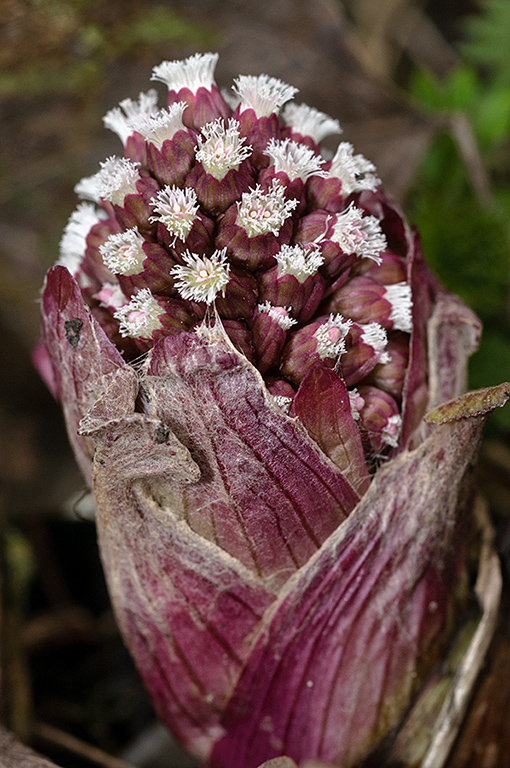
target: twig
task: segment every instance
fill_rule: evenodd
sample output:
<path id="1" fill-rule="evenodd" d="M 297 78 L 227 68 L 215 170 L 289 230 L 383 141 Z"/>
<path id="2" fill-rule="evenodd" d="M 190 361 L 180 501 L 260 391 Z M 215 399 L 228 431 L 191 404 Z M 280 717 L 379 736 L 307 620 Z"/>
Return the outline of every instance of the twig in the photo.
<path id="1" fill-rule="evenodd" d="M 448 116 L 448 123 L 459 148 L 459 150 L 464 161 L 473 188 L 479 200 L 480 204 L 483 208 L 489 208 L 492 202 L 492 197 L 489 177 L 484 165 L 478 145 L 469 122 L 463 113 L 456 113 Z"/>
<path id="2" fill-rule="evenodd" d="M 53 745 L 63 748 L 69 752 L 82 757 L 94 764 L 103 768 L 134 768 L 133 766 L 118 758 L 111 756 L 102 750 L 87 743 L 53 726 L 38 721 L 34 726 L 34 735 Z"/>

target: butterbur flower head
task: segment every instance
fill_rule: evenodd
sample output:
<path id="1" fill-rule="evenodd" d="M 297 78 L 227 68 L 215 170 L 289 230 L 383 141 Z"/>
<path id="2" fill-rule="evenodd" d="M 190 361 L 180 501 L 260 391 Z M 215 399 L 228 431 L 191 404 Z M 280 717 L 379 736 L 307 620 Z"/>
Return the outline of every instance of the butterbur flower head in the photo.
<path id="1" fill-rule="evenodd" d="M 268 75 L 238 77 L 233 98 L 224 99 L 214 80 L 216 54 L 198 54 L 180 62 L 162 62 L 152 76 L 168 87 L 168 105 L 159 109 L 154 90 L 108 113 L 104 123 L 118 134 L 127 156 L 108 158 L 97 173 L 76 185 L 82 201 L 65 227 L 58 264 L 48 273 L 42 301 L 44 347 L 37 351 L 40 370 L 63 407 L 70 439 L 84 474 L 95 495 L 101 553 L 119 626 L 162 719 L 187 748 L 216 768 L 255 768 L 265 760 L 285 754 L 303 766 L 311 762 L 349 768 L 383 745 L 394 765 L 402 763 L 397 732 L 427 677 L 451 641 L 455 621 L 466 605 L 469 581 L 463 541 L 471 520 L 465 479 L 479 436 L 484 414 L 508 396 L 504 387 L 469 396 L 437 411 L 435 423 L 423 421 L 426 410 L 464 393 L 466 356 L 477 346 L 479 322 L 460 300 L 443 290 L 422 261 L 418 239 L 380 183 L 374 165 L 343 141 L 331 161 L 323 159 L 321 139 L 340 132 L 339 122 L 307 106 L 292 103 L 296 89 Z"/>

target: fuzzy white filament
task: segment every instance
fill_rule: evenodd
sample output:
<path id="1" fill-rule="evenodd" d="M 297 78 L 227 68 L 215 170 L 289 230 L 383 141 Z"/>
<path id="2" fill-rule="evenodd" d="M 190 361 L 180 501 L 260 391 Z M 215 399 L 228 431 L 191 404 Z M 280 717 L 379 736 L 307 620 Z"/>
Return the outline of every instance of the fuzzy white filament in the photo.
<path id="1" fill-rule="evenodd" d="M 118 309 L 114 314 L 114 318 L 120 322 L 119 331 L 122 336 L 126 337 L 150 339 L 153 331 L 161 328 L 161 323 L 159 317 L 163 312 L 163 310 L 148 288 L 144 288 L 139 291 L 129 302 Z"/>
<path id="2" fill-rule="evenodd" d="M 393 328 L 409 333 L 412 331 L 412 308 L 413 304 L 412 299 L 411 288 L 409 284 L 405 282 L 385 286 L 384 297 L 390 303 L 392 308 L 389 319 L 393 322 Z"/>
<path id="3" fill-rule="evenodd" d="M 129 194 L 137 194 L 136 182 L 140 179 L 138 165 L 125 158 L 118 158 L 113 156 L 101 163 L 101 170 L 94 176 L 82 181 L 88 183 L 99 199 L 103 199 L 123 207 L 125 196 Z"/>
<path id="4" fill-rule="evenodd" d="M 182 88 L 186 88 L 195 93 L 202 87 L 209 89 L 215 84 L 214 73 L 219 56 L 217 53 L 194 54 L 184 60 L 165 61 L 153 68 L 153 73 L 151 79 L 165 83 L 170 91 L 178 91 Z"/>
<path id="5" fill-rule="evenodd" d="M 348 391 L 351 413 L 352 417 L 357 421 L 360 417 L 360 412 L 364 406 L 365 401 L 360 394 L 357 388 L 355 387 Z"/>
<path id="6" fill-rule="evenodd" d="M 270 302 L 267 301 L 257 306 L 258 311 L 269 315 L 283 330 L 287 330 L 298 322 L 296 319 L 290 316 L 290 307 L 271 306 Z"/>
<path id="7" fill-rule="evenodd" d="M 280 141 L 275 140 L 271 138 L 268 143 L 265 152 L 270 158 L 275 168 L 275 172 L 285 172 L 291 181 L 300 177 L 304 182 L 311 176 L 327 177 L 328 173 L 322 169 L 323 159 L 303 144 L 287 139 Z"/>
<path id="8" fill-rule="evenodd" d="M 324 259 L 317 246 L 305 248 L 300 245 L 282 245 L 280 251 L 275 256 L 278 266 L 278 277 L 285 275 L 292 275 L 301 283 L 305 281 L 309 276 L 316 274 L 318 270 L 323 263 Z"/>
<path id="9" fill-rule="evenodd" d="M 225 287 L 229 281 L 229 273 L 230 267 L 226 254 L 226 249 L 217 250 L 209 257 L 188 252 L 183 255 L 186 266 L 178 265 L 172 268 L 170 274 L 175 278 L 175 285 L 182 298 L 212 304 L 219 293 L 224 294 Z"/>
<path id="10" fill-rule="evenodd" d="M 331 314 L 326 322 L 322 323 L 313 335 L 317 341 L 317 352 L 322 359 L 327 358 L 336 358 L 346 352 L 345 339 L 352 325 L 352 321 L 339 314 L 335 315 Z"/>
<path id="11" fill-rule="evenodd" d="M 332 241 L 337 243 L 346 254 L 353 253 L 363 258 L 369 258 L 378 263 L 382 262 L 380 254 L 387 248 L 386 239 L 382 231 L 379 220 L 373 216 L 364 216 L 363 211 L 351 204 L 346 210 L 336 216 L 333 228 L 333 234 L 328 236 Z"/>
<path id="12" fill-rule="evenodd" d="M 166 186 L 158 193 L 156 197 L 151 199 L 151 206 L 156 216 L 150 218 L 151 222 L 162 222 L 167 228 L 170 233 L 184 242 L 189 234 L 196 218 L 199 206 L 195 190 L 191 188 L 180 189 L 176 186 Z"/>
<path id="13" fill-rule="evenodd" d="M 182 118 L 184 112 L 188 106 L 186 102 L 182 101 L 171 104 L 169 108 L 160 110 L 151 114 L 141 114 L 132 119 L 130 123 L 132 129 L 141 135 L 145 140 L 150 142 L 160 149 L 165 141 L 172 139 L 177 132 L 185 129 Z"/>
<path id="14" fill-rule="evenodd" d="M 389 417 L 387 423 L 383 429 L 382 428 L 381 436 L 384 442 L 391 447 L 396 448 L 398 445 L 402 424 L 402 418 L 398 413 Z"/>
<path id="15" fill-rule="evenodd" d="M 146 93 L 139 93 L 138 103 L 129 98 L 125 99 L 120 102 L 119 106 L 109 110 L 103 118 L 104 125 L 118 135 L 124 145 L 133 132 L 132 121 L 143 115 L 149 115 L 153 113 L 157 110 L 157 103 L 158 97 L 155 89 L 151 89 Z"/>
<path id="16" fill-rule="evenodd" d="M 301 135 L 311 137 L 316 143 L 320 143 L 326 136 L 342 134 L 342 130 L 338 121 L 319 111 L 305 104 L 298 105 L 293 102 L 286 104 L 282 112 L 282 118 L 284 123 L 291 128 L 292 131 Z"/>
<path id="17" fill-rule="evenodd" d="M 379 362 L 384 364 L 390 362 L 390 356 L 386 350 L 388 340 L 386 331 L 378 322 L 372 322 L 361 326 L 362 332 L 361 338 L 362 342 L 372 347 L 375 353 L 379 355 Z"/>
<path id="18" fill-rule="evenodd" d="M 240 76 L 234 80 L 233 90 L 240 100 L 240 112 L 253 108 L 257 118 L 267 117 L 274 113 L 278 114 L 280 108 L 296 94 L 299 90 L 275 78 L 263 74 L 259 76 Z"/>
<path id="19" fill-rule="evenodd" d="M 114 274 L 131 275 L 140 273 L 143 269 L 143 262 L 146 257 L 142 247 L 145 241 L 136 228 L 132 228 L 119 234 L 110 235 L 106 241 L 98 247 L 104 263 Z"/>
<path id="20" fill-rule="evenodd" d="M 253 237 L 263 234 L 271 233 L 278 235 L 284 222 L 298 204 L 298 199 L 285 199 L 285 189 L 274 179 L 271 188 L 264 192 L 259 185 L 249 192 L 243 193 L 241 203 L 237 202 L 238 210 L 236 224 L 245 229 L 249 237 Z"/>
<path id="21" fill-rule="evenodd" d="M 353 192 L 360 192 L 364 190 L 369 190 L 374 191 L 381 182 L 376 173 L 376 168 L 373 163 L 360 154 L 354 154 L 354 148 L 349 142 L 341 142 L 338 147 L 336 153 L 333 158 L 329 172 L 329 176 L 339 178 L 342 183 L 342 193 L 347 196 Z"/>
<path id="22" fill-rule="evenodd" d="M 206 172 L 210 174 L 219 181 L 232 169 L 238 170 L 241 163 L 251 155 L 252 151 L 251 146 L 243 146 L 246 138 L 239 135 L 239 121 L 229 118 L 227 127 L 222 119 L 218 119 L 203 126 L 201 130 L 203 135 L 198 138 L 196 158 L 203 166 Z"/>
<path id="23" fill-rule="evenodd" d="M 73 276 L 78 272 L 85 255 L 86 245 L 86 238 L 92 227 L 106 218 L 106 214 L 102 210 L 98 210 L 93 204 L 83 201 L 71 215 L 67 224 L 60 242 L 60 256 L 56 264 L 66 267 Z"/>
<path id="24" fill-rule="evenodd" d="M 274 402 L 284 413 L 288 414 L 293 400 L 293 398 L 285 396 L 280 395 L 276 395 L 272 397 Z"/>

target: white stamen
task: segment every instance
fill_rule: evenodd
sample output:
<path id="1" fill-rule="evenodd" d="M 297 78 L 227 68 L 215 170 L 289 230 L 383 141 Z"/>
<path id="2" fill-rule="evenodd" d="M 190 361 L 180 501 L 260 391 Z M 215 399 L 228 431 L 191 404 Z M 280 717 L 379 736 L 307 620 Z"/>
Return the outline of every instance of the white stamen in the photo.
<path id="1" fill-rule="evenodd" d="M 290 316 L 291 307 L 272 306 L 267 300 L 266 302 L 257 306 L 259 312 L 268 314 L 283 330 L 287 330 L 292 326 L 296 324 L 298 321 Z"/>
<path id="2" fill-rule="evenodd" d="M 156 197 L 151 199 L 151 206 L 157 215 L 150 218 L 151 222 L 161 221 L 166 226 L 170 233 L 184 242 L 189 234 L 196 218 L 199 207 L 195 190 L 191 188 L 180 189 L 176 186 L 166 186 L 158 193 Z"/>
<path id="3" fill-rule="evenodd" d="M 375 353 L 379 355 L 379 362 L 384 364 L 390 362 L 391 358 L 386 349 L 388 340 L 386 331 L 378 322 L 372 322 L 359 327 L 362 329 L 361 340 L 362 342 L 372 347 Z"/>
<path id="4" fill-rule="evenodd" d="M 376 173 L 376 169 L 373 163 L 360 154 L 354 155 L 354 148 L 349 142 L 341 142 L 338 147 L 336 153 L 333 158 L 331 167 L 329 171 L 329 176 L 339 178 L 342 182 L 342 193 L 347 196 L 353 192 L 360 192 L 364 190 L 369 190 L 374 191 L 381 182 Z"/>
<path id="5" fill-rule="evenodd" d="M 388 418 L 387 423 L 380 433 L 384 442 L 391 447 L 396 448 L 398 445 L 402 423 L 402 418 L 398 413 Z"/>
<path id="6" fill-rule="evenodd" d="M 404 282 L 394 284 L 385 286 L 384 297 L 392 306 L 389 319 L 393 322 L 393 327 L 404 332 L 411 333 L 412 329 L 412 308 L 413 304 L 412 299 L 411 288 L 409 284 Z"/>
<path id="7" fill-rule="evenodd" d="M 301 284 L 310 276 L 316 274 L 319 268 L 323 264 L 324 259 L 317 246 L 305 248 L 300 245 L 282 245 L 280 252 L 275 255 L 278 266 L 278 278 L 286 274 L 293 275 Z"/>
<path id="8" fill-rule="evenodd" d="M 139 194 L 135 184 L 140 178 L 138 169 L 138 165 L 125 158 L 110 157 L 105 161 L 101 163 L 101 170 L 91 180 L 95 180 L 96 187 L 98 196 L 120 206 L 124 206 L 124 199 L 126 195 L 133 194 Z"/>
<path id="9" fill-rule="evenodd" d="M 229 170 L 233 169 L 238 170 L 241 163 L 251 155 L 252 151 L 251 146 L 242 146 L 246 139 L 239 134 L 239 122 L 234 119 L 229 119 L 227 128 L 223 119 L 220 118 L 203 126 L 201 130 L 204 137 L 199 137 L 196 155 L 196 160 L 201 162 L 206 172 L 219 180 L 223 179 Z"/>
<path id="10" fill-rule="evenodd" d="M 188 251 L 182 256 L 188 266 L 178 265 L 172 268 L 170 273 L 175 279 L 175 286 L 183 299 L 189 299 L 209 304 L 213 303 L 220 291 L 224 296 L 224 291 L 229 279 L 230 266 L 226 254 L 226 248 L 213 252 L 211 257 L 202 256 Z"/>
<path id="11" fill-rule="evenodd" d="M 145 239 L 141 236 L 136 228 L 132 228 L 119 234 L 114 234 L 109 236 L 105 243 L 99 246 L 100 253 L 106 266 L 115 274 L 132 275 L 140 273 L 143 269 L 143 262 L 146 257 L 142 247 Z"/>
<path id="12" fill-rule="evenodd" d="M 286 104 L 282 113 L 283 122 L 290 127 L 292 131 L 301 135 L 311 137 L 316 143 L 320 143 L 326 136 L 342 134 L 342 130 L 338 121 L 319 111 L 305 104 L 298 105 L 293 102 Z"/>
<path id="13" fill-rule="evenodd" d="M 161 307 L 148 288 L 144 288 L 139 291 L 129 302 L 117 310 L 114 314 L 114 318 L 120 322 L 119 331 L 123 337 L 141 338 L 150 339 L 154 331 L 162 327 L 159 317 L 163 312 Z"/>
<path id="14" fill-rule="evenodd" d="M 154 67 L 151 79 L 165 83 L 170 91 L 178 91 L 183 88 L 187 88 L 195 94 L 201 86 L 209 90 L 215 84 L 214 73 L 219 56 L 217 53 L 194 54 L 184 60 L 165 61 Z"/>
<path id="15" fill-rule="evenodd" d="M 70 273 L 74 276 L 78 273 L 85 254 L 86 246 L 86 238 L 91 229 L 94 225 L 107 218 L 106 214 L 101 210 L 96 209 L 91 203 L 81 202 L 71 215 L 65 228 L 60 243 L 60 257 L 56 263 L 67 268 Z"/>
<path id="16" fill-rule="evenodd" d="M 336 216 L 336 220 L 333 227 L 333 234 L 328 238 L 337 243 L 344 252 L 348 254 L 353 253 L 363 258 L 369 258 L 380 264 L 381 260 L 380 254 L 387 248 L 386 238 L 382 232 L 379 220 L 373 216 L 363 216 L 363 212 L 352 204 L 346 210 Z"/>
<path id="17" fill-rule="evenodd" d="M 171 104 L 169 108 L 160 110 L 152 114 L 141 114 L 131 120 L 130 123 L 131 128 L 142 136 L 145 140 L 150 142 L 160 149 L 165 141 L 172 139 L 177 132 L 181 130 L 186 130 L 182 118 L 184 112 L 188 105 L 186 102 L 182 101 Z"/>
<path id="18" fill-rule="evenodd" d="M 273 400 L 276 405 L 282 409 L 284 413 L 288 414 L 289 413 L 293 398 L 285 396 L 279 395 L 275 395 L 277 396 L 273 396 Z"/>
<path id="19" fill-rule="evenodd" d="M 156 112 L 158 96 L 154 89 L 150 89 L 147 93 L 139 93 L 138 103 L 129 98 L 125 99 L 120 102 L 119 106 L 112 109 L 102 118 L 105 126 L 116 133 L 124 145 L 133 131 L 131 124 L 132 121 L 142 115 L 148 115 Z"/>
<path id="20" fill-rule="evenodd" d="M 92 297 L 99 301 L 103 307 L 111 309 L 111 308 L 118 309 L 124 305 L 126 301 L 126 298 L 118 283 L 104 283 L 100 291 Z"/>
<path id="21" fill-rule="evenodd" d="M 352 323 L 351 319 L 346 319 L 340 314 L 335 315 L 331 314 L 326 322 L 322 323 L 313 335 L 317 340 L 317 352 L 322 359 L 327 358 L 335 358 L 346 352 L 345 339 L 351 327 Z"/>
<path id="22" fill-rule="evenodd" d="M 240 113 L 248 109 L 253 109 L 258 118 L 267 117 L 274 113 L 278 114 L 281 107 L 297 93 L 298 89 L 286 84 L 280 80 L 263 74 L 259 76 L 239 76 L 234 82 L 233 91 L 240 99 Z"/>
<path id="23" fill-rule="evenodd" d="M 349 400 L 350 402 L 351 414 L 355 420 L 359 420 L 360 416 L 360 412 L 365 404 L 365 401 L 360 394 L 357 388 L 355 387 L 348 391 Z"/>
<path id="24" fill-rule="evenodd" d="M 285 199 L 285 189 L 273 178 L 272 187 L 264 193 L 259 185 L 249 192 L 243 193 L 241 203 L 237 202 L 238 212 L 235 223 L 246 230 L 249 237 L 253 237 L 271 232 L 275 235 L 278 234 L 284 222 L 298 204 L 298 199 Z"/>
<path id="25" fill-rule="evenodd" d="M 281 171 L 286 173 L 291 181 L 299 177 L 305 182 L 310 176 L 318 176 L 324 178 L 328 176 L 327 172 L 321 169 L 324 160 L 303 144 L 287 139 L 281 141 L 277 141 L 271 138 L 268 143 L 264 154 L 269 156 L 275 168 L 276 173 Z"/>

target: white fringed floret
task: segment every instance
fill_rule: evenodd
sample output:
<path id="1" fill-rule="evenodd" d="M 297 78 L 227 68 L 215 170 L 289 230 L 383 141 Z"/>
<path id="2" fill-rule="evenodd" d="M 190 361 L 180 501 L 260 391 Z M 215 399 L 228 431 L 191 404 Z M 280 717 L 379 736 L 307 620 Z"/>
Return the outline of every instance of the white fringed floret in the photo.
<path id="1" fill-rule="evenodd" d="M 131 128 L 142 136 L 145 140 L 150 142 L 160 149 L 165 141 L 172 139 L 177 132 L 186 129 L 182 119 L 184 111 L 189 106 L 185 101 L 182 101 L 171 104 L 169 108 L 160 110 L 151 114 L 141 114 L 133 118 L 130 124 Z"/>
<path id="2" fill-rule="evenodd" d="M 219 118 L 214 121 L 206 124 L 201 129 L 203 136 L 199 136 L 196 154 L 196 160 L 202 164 L 206 172 L 220 181 L 232 169 L 238 170 L 241 163 L 252 154 L 252 146 L 243 146 L 246 139 L 240 136 L 239 129 L 239 121 L 230 118 L 226 126 L 224 120 Z"/>
<path id="3" fill-rule="evenodd" d="M 143 262 L 146 257 L 142 247 L 145 239 L 143 238 L 135 227 L 121 233 L 110 235 L 106 241 L 98 247 L 104 263 L 114 274 L 131 275 L 140 273 L 143 269 Z"/>
<path id="4" fill-rule="evenodd" d="M 95 185 L 98 197 L 120 206 L 124 206 L 124 198 L 129 194 L 137 194 L 136 182 L 140 179 L 138 165 L 125 158 L 118 158 L 113 156 L 101 163 L 101 169 L 91 180 L 95 180 Z"/>
<path id="5" fill-rule="evenodd" d="M 322 359 L 327 358 L 336 358 L 345 353 L 346 351 L 345 339 L 350 330 L 352 323 L 351 319 L 346 319 L 340 314 L 331 314 L 326 322 L 322 323 L 313 335 L 317 340 L 317 353 Z"/>
<path id="6" fill-rule="evenodd" d="M 181 88 L 187 88 L 195 94 L 201 86 L 209 90 L 215 84 L 214 73 L 219 56 L 217 53 L 194 54 L 184 60 L 165 61 L 153 68 L 152 80 L 160 81 L 166 84 L 169 90 L 178 92 Z"/>
<path id="7" fill-rule="evenodd" d="M 274 178 L 271 188 L 264 192 L 259 185 L 249 192 L 242 193 L 242 201 L 237 203 L 238 209 L 236 220 L 237 225 L 244 228 L 249 237 L 253 237 L 263 234 L 271 233 L 278 235 L 284 222 L 298 205 L 298 199 L 285 199 L 285 188 Z"/>
<path id="8" fill-rule="evenodd" d="M 196 219 L 199 206 L 196 191 L 192 188 L 182 188 L 175 186 L 165 186 L 151 201 L 151 206 L 156 215 L 150 218 L 151 222 L 162 222 L 167 228 L 170 233 L 184 242 L 188 236 Z"/>
<path id="9" fill-rule="evenodd" d="M 353 145 L 347 142 L 341 142 L 338 147 L 336 153 L 333 158 L 329 173 L 330 177 L 340 178 L 342 185 L 342 193 L 346 196 L 354 192 L 360 192 L 364 190 L 369 190 L 374 191 L 381 182 L 376 173 L 376 169 L 373 163 L 360 154 L 355 155 Z"/>
<path id="10" fill-rule="evenodd" d="M 151 89 L 146 93 L 139 93 L 138 103 L 129 98 L 125 99 L 120 102 L 119 106 L 109 110 L 103 118 L 104 125 L 118 135 L 124 145 L 133 131 L 131 122 L 143 115 L 150 115 L 157 111 L 157 103 L 158 97 L 155 89 Z"/>
<path id="11" fill-rule="evenodd" d="M 390 362 L 390 356 L 386 350 L 388 340 L 386 331 L 383 326 L 376 322 L 371 322 L 371 323 L 360 325 L 362 332 L 361 338 L 362 342 L 372 347 L 375 353 L 379 355 L 379 363 L 385 364 Z"/>
<path id="12" fill-rule="evenodd" d="M 297 93 L 298 89 L 285 83 L 279 79 L 263 74 L 258 76 L 240 76 L 234 80 L 233 90 L 240 100 L 240 113 L 248 109 L 253 109 L 258 118 L 267 117 L 274 113 L 278 114 L 281 107 Z"/>
<path id="13" fill-rule="evenodd" d="M 325 260 L 317 246 L 305 248 L 300 245 L 286 245 L 284 244 L 275 256 L 278 266 L 278 277 L 288 274 L 294 276 L 301 283 L 305 281 L 309 276 L 316 274 L 318 270 Z"/>
<path id="14" fill-rule="evenodd" d="M 402 425 L 402 417 L 398 413 L 389 417 L 387 423 L 383 429 L 382 428 L 381 436 L 384 442 L 389 446 L 394 448 L 398 447 L 398 443 Z"/>
<path id="15" fill-rule="evenodd" d="M 338 135 L 342 133 L 342 130 L 338 120 L 332 118 L 326 114 L 315 109 L 305 104 L 297 104 L 291 102 L 286 104 L 282 112 L 282 118 L 284 123 L 291 128 L 292 131 L 301 135 L 311 137 L 316 143 L 320 143 L 327 135 Z"/>
<path id="16" fill-rule="evenodd" d="M 153 331 L 161 328 L 161 323 L 158 317 L 164 312 L 148 287 L 139 291 L 129 302 L 117 310 L 114 314 L 114 318 L 120 322 L 119 331 L 122 337 L 143 338 L 150 339 Z"/>
<path id="17" fill-rule="evenodd" d="M 226 248 L 216 251 L 209 257 L 194 253 L 186 252 L 183 257 L 187 266 L 178 265 L 172 268 L 170 274 L 175 278 L 175 285 L 182 298 L 212 304 L 220 292 L 224 294 L 225 288 L 229 281 L 229 273 L 230 267 L 226 254 Z"/>
<path id="18" fill-rule="evenodd" d="M 65 228 L 60 243 L 60 256 L 56 264 L 66 267 L 74 277 L 78 272 L 84 257 L 86 248 L 86 238 L 90 230 L 93 226 L 106 218 L 106 214 L 102 210 L 98 210 L 91 202 L 81 202 L 71 215 Z"/>
<path id="19" fill-rule="evenodd" d="M 381 264 L 381 253 L 387 248 L 387 242 L 378 219 L 373 216 L 364 216 L 362 210 L 352 204 L 344 211 L 337 215 L 333 228 L 333 234 L 328 238 L 337 243 L 344 252 L 348 254 L 353 253 L 363 258 L 369 258 Z"/>
<path id="20" fill-rule="evenodd" d="M 357 421 L 360 417 L 360 413 L 365 403 L 365 401 L 360 394 L 357 388 L 353 387 L 352 389 L 348 391 L 351 413 L 352 417 Z"/>
<path id="21" fill-rule="evenodd" d="M 258 304 L 257 308 L 260 313 L 264 313 L 269 315 L 283 330 L 287 330 L 298 322 L 296 319 L 291 317 L 290 314 L 291 308 L 287 307 L 273 306 L 268 300 L 262 304 Z"/>
<path id="22" fill-rule="evenodd" d="M 275 168 L 275 172 L 285 172 L 291 181 L 300 177 L 304 183 L 312 176 L 327 177 L 328 173 L 321 168 L 324 161 L 321 157 L 315 154 L 309 147 L 289 139 L 281 140 L 276 140 L 272 138 L 268 142 L 264 153 L 270 157 L 272 164 Z"/>
<path id="23" fill-rule="evenodd" d="M 389 301 L 392 307 L 389 319 L 393 322 L 393 328 L 409 333 L 412 331 L 412 305 L 413 307 L 411 288 L 409 284 L 405 282 L 385 286 L 384 298 Z"/>

